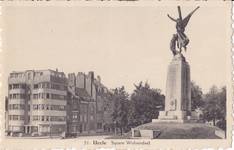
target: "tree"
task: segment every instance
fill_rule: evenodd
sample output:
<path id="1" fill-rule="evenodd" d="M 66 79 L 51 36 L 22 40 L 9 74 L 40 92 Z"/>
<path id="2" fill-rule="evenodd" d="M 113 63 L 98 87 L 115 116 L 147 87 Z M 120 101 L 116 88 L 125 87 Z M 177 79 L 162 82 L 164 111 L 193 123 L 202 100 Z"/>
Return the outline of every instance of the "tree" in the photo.
<path id="1" fill-rule="evenodd" d="M 129 124 L 131 126 L 136 126 L 140 124 L 151 122 L 153 118 L 154 119 L 157 118 L 159 114 L 159 111 L 163 109 L 164 107 L 165 96 L 161 94 L 161 90 L 157 89 L 152 89 L 148 83 L 145 83 L 143 86 L 143 82 L 141 82 L 137 85 L 135 85 L 135 89 L 131 96 L 132 107 L 129 119 L 130 119 Z"/>
<path id="2" fill-rule="evenodd" d="M 205 120 L 209 121 L 213 121 L 213 125 L 220 126 L 220 128 L 226 128 L 226 89 L 224 86 L 220 91 L 216 86 L 212 86 L 210 90 L 204 97 L 204 101 L 205 103 L 203 112 L 204 118 Z M 217 122 L 221 122 L 217 124 L 216 124 Z"/>
<path id="3" fill-rule="evenodd" d="M 220 108 L 221 109 L 219 114 L 220 114 L 219 118 L 217 119 L 221 119 L 217 122 L 217 126 L 222 129 L 226 131 L 226 87 L 224 87 L 220 90 L 222 91 L 219 93 L 220 104 L 219 102 Z"/>
<path id="4" fill-rule="evenodd" d="M 197 85 L 196 84 L 196 83 L 192 81 L 191 84 L 191 109 L 194 110 L 198 108 L 199 108 L 203 107 L 204 103 L 203 98 L 202 99 L 203 94 L 201 88 Z"/>
<path id="5" fill-rule="evenodd" d="M 121 136 L 124 130 L 125 131 L 126 128 L 128 123 L 128 112 L 129 108 L 128 108 L 130 101 L 128 99 L 128 95 L 123 86 L 121 88 L 117 88 L 113 90 L 112 98 L 114 101 L 114 110 L 112 115 L 114 123 L 115 123 L 116 128 L 119 128 L 121 132 Z"/>

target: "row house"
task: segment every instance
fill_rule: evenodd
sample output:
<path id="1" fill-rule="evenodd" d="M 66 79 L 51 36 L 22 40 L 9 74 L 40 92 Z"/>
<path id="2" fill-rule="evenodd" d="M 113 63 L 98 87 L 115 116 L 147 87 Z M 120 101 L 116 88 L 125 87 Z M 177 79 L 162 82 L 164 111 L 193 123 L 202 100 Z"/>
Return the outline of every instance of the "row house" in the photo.
<path id="1" fill-rule="evenodd" d="M 86 134 L 99 133 L 107 132 L 111 132 L 111 131 L 106 124 L 111 124 L 113 120 L 106 120 L 105 118 L 111 118 L 111 112 L 107 113 L 107 110 L 105 114 L 105 103 L 107 100 L 108 89 L 102 84 L 100 76 L 94 77 L 94 72 L 90 72 L 86 75 L 85 73 L 79 72 L 78 74 L 72 73 L 68 74 L 68 104 L 70 109 L 68 109 L 68 113 L 70 117 L 68 120 L 69 128 L 70 133 Z"/>

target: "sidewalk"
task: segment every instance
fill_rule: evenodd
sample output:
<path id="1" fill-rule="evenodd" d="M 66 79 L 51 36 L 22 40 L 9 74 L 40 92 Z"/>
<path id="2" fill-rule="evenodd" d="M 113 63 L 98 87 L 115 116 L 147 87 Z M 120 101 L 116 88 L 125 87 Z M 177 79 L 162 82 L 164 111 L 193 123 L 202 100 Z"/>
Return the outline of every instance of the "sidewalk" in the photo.
<path id="1" fill-rule="evenodd" d="M 64 140 L 69 139 L 104 139 L 112 136 L 110 135 L 88 135 L 86 136 L 82 135 L 84 136 L 79 136 L 74 138 L 70 138 L 70 137 L 63 139 L 59 136 L 50 136 L 52 137 L 48 136 L 32 137 L 15 137 L 7 136 L 4 138 L 9 139 L 60 139 Z"/>

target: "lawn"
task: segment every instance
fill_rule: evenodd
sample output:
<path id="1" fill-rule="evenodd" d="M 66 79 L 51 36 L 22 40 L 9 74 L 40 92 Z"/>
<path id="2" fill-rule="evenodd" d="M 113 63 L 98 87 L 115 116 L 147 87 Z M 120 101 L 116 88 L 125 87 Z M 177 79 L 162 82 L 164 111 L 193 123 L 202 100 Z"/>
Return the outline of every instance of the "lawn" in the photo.
<path id="1" fill-rule="evenodd" d="M 219 128 L 202 123 L 146 123 L 148 124 L 144 124 L 137 127 L 135 129 L 154 130 L 158 130 L 161 132 L 157 139 L 219 139 L 221 138 L 215 135 L 215 130 L 221 130 Z M 122 136 L 118 136 L 108 137 L 111 139 L 128 139 L 132 138 L 131 135 L 131 133 L 130 132 Z"/>

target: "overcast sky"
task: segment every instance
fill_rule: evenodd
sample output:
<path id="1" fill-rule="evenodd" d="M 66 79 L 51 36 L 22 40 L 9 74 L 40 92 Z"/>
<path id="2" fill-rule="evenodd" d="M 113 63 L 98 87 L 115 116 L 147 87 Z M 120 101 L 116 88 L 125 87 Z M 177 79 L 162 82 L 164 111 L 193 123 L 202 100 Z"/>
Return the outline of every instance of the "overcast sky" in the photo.
<path id="1" fill-rule="evenodd" d="M 83 72 L 94 71 L 96 75 L 100 75 L 102 79 L 103 84 L 110 88 L 114 88 L 124 85 L 130 94 L 134 88 L 133 84 L 142 81 L 147 81 L 154 88 L 161 88 L 164 94 L 166 85 L 167 68 L 172 58 L 172 54 L 169 48 L 169 44 L 173 34 L 176 32 L 174 23 L 167 17 L 167 13 L 174 17 L 178 17 L 177 6 L 151 7 L 54 7 L 48 6 L 46 7 L 8 7 L 2 12 L 8 17 L 3 17 L 5 25 L 4 45 L 5 71 L 7 75 L 12 71 L 19 71 L 33 69 L 58 69 L 66 73 L 75 72 Z M 227 59 L 229 59 L 229 36 L 227 31 L 230 26 L 227 21 L 231 19 L 223 17 L 225 13 L 230 12 L 225 7 L 209 5 L 209 9 L 202 6 L 191 18 L 185 32 L 190 40 L 187 52 L 185 56 L 190 65 L 191 71 L 191 79 L 197 83 L 205 92 L 213 85 L 221 86 L 225 85 L 227 70 Z M 185 16 L 197 6 L 193 5 L 191 6 L 182 6 L 182 15 Z"/>

